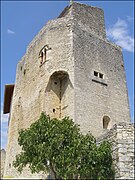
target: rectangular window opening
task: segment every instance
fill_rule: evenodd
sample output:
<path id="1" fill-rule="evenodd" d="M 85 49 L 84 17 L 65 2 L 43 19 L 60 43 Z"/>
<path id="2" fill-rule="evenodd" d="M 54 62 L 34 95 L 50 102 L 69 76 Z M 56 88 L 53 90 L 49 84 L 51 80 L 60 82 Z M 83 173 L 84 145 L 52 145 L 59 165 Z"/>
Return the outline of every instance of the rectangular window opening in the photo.
<path id="1" fill-rule="evenodd" d="M 94 76 L 98 77 L 98 72 L 94 71 Z"/>
<path id="2" fill-rule="evenodd" d="M 99 76 L 102 80 L 103 78 L 103 74 L 99 73 Z"/>

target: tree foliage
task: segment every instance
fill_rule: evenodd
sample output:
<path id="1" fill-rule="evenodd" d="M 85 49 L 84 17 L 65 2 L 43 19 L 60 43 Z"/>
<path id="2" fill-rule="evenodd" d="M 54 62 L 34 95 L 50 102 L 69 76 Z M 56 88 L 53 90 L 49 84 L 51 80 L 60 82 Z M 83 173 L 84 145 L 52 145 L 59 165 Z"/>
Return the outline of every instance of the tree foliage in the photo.
<path id="1" fill-rule="evenodd" d="M 62 120 L 52 119 L 46 114 L 42 113 L 38 121 L 32 124 L 31 124 L 30 128 L 20 130 L 19 133 L 18 143 L 22 148 L 22 152 L 16 156 L 16 159 L 13 164 L 17 169 L 21 172 L 26 165 L 28 165 L 32 173 L 43 171 L 46 172 L 51 172 L 52 177 L 56 179 L 106 179 L 114 177 L 114 172 L 112 168 L 112 164 L 111 147 L 109 143 L 105 141 L 100 144 L 97 147 L 95 138 L 89 133 L 85 135 L 82 134 L 78 125 L 77 125 L 68 117 L 63 118 Z"/>

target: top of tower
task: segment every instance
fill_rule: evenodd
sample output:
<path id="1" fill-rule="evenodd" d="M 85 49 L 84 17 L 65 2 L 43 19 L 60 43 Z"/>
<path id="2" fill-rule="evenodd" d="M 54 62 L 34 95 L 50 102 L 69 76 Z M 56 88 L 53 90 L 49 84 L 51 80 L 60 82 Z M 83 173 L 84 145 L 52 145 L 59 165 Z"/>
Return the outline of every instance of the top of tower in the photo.
<path id="1" fill-rule="evenodd" d="M 72 5 L 73 1 L 74 0 L 70 0 L 70 5 Z"/>
<path id="2" fill-rule="evenodd" d="M 100 8 L 95 7 L 80 3 L 76 2 L 74 2 L 70 0 L 70 4 L 64 9 L 58 17 L 59 18 L 67 17 L 71 17 L 71 15 L 74 19 L 74 22 L 78 23 L 76 24 L 78 25 L 85 30 L 86 30 L 99 36 L 103 38 L 107 37 L 106 36 L 104 20 L 104 13 L 102 9 Z"/>

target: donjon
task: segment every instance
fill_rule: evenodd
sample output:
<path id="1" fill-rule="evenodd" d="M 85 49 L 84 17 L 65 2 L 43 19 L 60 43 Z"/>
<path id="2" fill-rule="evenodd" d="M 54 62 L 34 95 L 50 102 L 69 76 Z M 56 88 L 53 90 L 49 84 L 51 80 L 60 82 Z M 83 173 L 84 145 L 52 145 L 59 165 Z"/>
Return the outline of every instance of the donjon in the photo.
<path id="1" fill-rule="evenodd" d="M 21 150 L 17 142 L 18 136 L 18 131 L 22 128 L 27 128 L 38 119 L 42 111 L 44 111 L 52 117 L 61 118 L 69 115 L 76 123 L 80 125 L 81 131 L 86 134 L 89 130 L 96 137 L 101 136 L 106 131 L 110 129 L 113 125 L 121 122 L 128 123 L 130 122 L 130 116 L 127 91 L 122 50 L 120 47 L 108 41 L 106 35 L 104 20 L 104 14 L 102 9 L 74 2 L 72 3 L 64 9 L 57 19 L 49 21 L 41 30 L 28 46 L 26 53 L 19 62 L 17 66 L 16 81 L 15 85 L 5 85 L 4 109 L 4 113 L 10 113 L 8 136 L 8 140 L 6 152 L 6 158 L 4 176 L 23 177 L 40 177 L 37 175 L 32 175 L 26 167 L 25 171 L 20 175 L 15 168 L 14 170 L 12 163 L 16 156 Z"/>

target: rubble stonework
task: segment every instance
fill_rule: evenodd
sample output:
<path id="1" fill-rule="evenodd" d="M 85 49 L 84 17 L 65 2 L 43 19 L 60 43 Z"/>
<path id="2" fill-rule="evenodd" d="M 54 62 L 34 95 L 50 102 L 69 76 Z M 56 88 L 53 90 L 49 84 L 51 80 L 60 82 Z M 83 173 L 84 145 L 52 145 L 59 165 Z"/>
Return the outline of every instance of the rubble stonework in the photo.
<path id="1" fill-rule="evenodd" d="M 1 149 L 0 152 L 0 159 L 1 157 L 0 162 L 0 169 L 1 171 L 0 178 L 2 178 L 4 173 L 5 160 L 6 156 L 6 151 L 3 149 Z"/>
<path id="2" fill-rule="evenodd" d="M 111 143 L 112 147 L 113 164 L 114 164 L 116 175 L 115 173 L 115 178 L 118 179 L 134 179 L 134 124 L 130 123 L 122 123 L 122 122 L 118 124 L 115 124 L 111 130 L 98 138 L 97 139 L 97 143 L 99 143 L 103 141 L 103 140 L 107 140 Z"/>
<path id="3" fill-rule="evenodd" d="M 52 117 L 59 118 L 66 116 L 72 117 L 75 123 L 79 124 L 82 132 L 86 134 L 89 130 L 96 137 L 100 136 L 104 131 L 104 129 L 110 129 L 113 125 L 123 121 L 128 123 L 130 120 L 130 116 L 124 66 L 122 51 L 120 47 L 110 42 L 106 39 L 104 20 L 104 13 L 102 9 L 74 2 L 71 6 L 66 7 L 57 19 L 48 21 L 48 22 L 41 30 L 28 46 L 26 53 L 19 62 L 17 66 L 16 79 L 10 111 L 10 119 L 8 133 L 8 140 L 6 152 L 6 158 L 4 176 L 23 177 L 38 177 L 38 175 L 32 175 L 26 167 L 22 174 L 19 174 L 12 164 L 15 157 L 21 150 L 18 144 L 18 131 L 22 128 L 27 128 L 38 119 L 42 111 L 44 111 Z"/>

